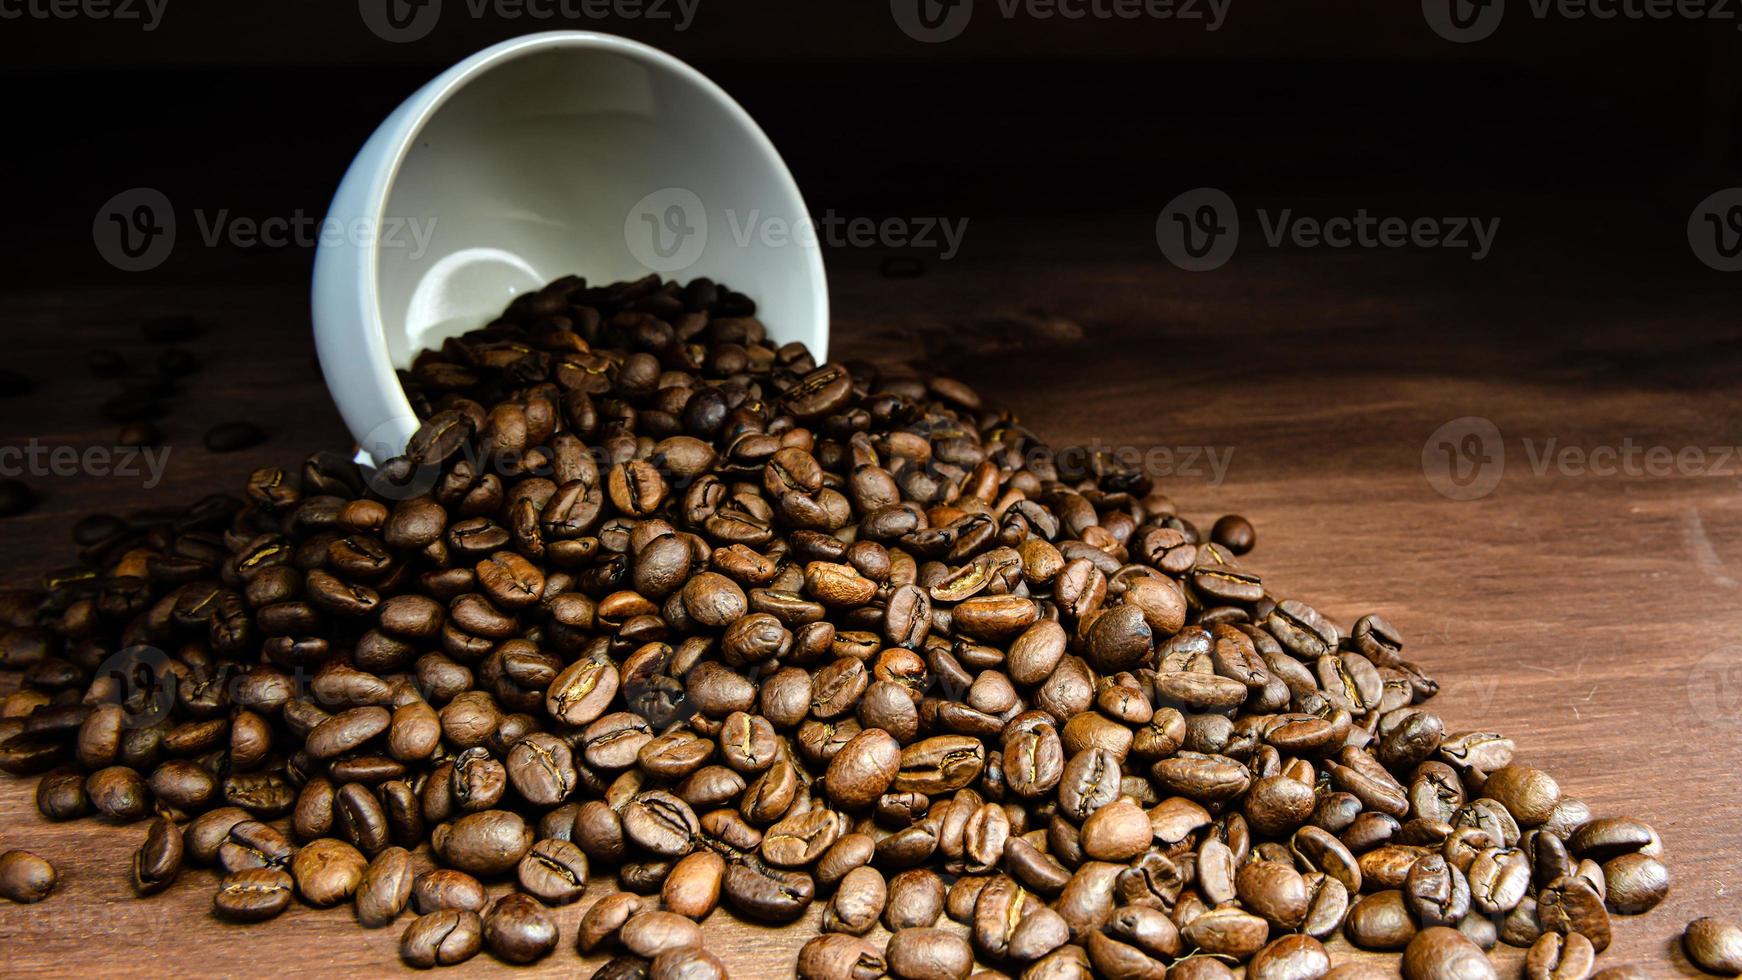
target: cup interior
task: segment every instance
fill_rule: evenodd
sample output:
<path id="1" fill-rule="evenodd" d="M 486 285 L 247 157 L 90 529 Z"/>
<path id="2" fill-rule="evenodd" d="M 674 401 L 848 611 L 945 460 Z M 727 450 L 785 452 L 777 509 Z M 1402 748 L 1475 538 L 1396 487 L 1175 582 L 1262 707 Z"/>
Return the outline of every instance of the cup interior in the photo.
<path id="1" fill-rule="evenodd" d="M 516 295 L 573 272 L 596 283 L 660 273 L 681 280 L 706 276 L 753 297 L 772 338 L 805 341 L 820 358 L 827 355 L 827 294 L 820 255 L 815 244 L 766 232 L 804 222 L 807 212 L 796 185 L 772 145 L 741 107 L 695 70 L 653 49 L 603 35 L 559 33 L 478 60 L 439 86 L 421 122 L 414 125 L 386 188 L 374 269 L 381 327 L 392 367 L 406 368 L 417 351 L 489 321 Z"/>

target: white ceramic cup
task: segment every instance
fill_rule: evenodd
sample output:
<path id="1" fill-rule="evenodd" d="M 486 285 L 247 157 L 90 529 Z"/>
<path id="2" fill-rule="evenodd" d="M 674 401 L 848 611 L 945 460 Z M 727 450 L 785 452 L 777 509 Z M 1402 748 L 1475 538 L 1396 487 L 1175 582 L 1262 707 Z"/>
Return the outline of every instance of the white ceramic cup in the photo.
<path id="1" fill-rule="evenodd" d="M 625 38 L 589 32 L 548 32 L 518 38 L 482 50 L 434 78 L 394 111 L 363 146 L 337 189 L 316 255 L 311 310 L 326 383 L 366 463 L 396 456 L 419 425 L 395 375 L 419 350 L 490 321 L 516 295 L 573 272 L 597 284 L 656 272 L 681 280 L 705 276 L 753 297 L 771 338 L 804 341 L 821 361 L 826 356 L 829 330 L 827 285 L 816 239 L 793 231 L 808 227 L 808 212 L 789 171 L 768 139 L 741 107 L 703 75 L 667 54 Z"/>

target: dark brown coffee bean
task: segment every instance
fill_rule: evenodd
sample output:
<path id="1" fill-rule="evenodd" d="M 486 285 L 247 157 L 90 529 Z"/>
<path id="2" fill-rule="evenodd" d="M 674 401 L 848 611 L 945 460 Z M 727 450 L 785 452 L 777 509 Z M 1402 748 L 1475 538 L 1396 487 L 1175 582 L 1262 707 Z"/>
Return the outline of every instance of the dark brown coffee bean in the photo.
<path id="1" fill-rule="evenodd" d="M 279 915 L 289 907 L 293 899 L 294 883 L 290 874 L 279 868 L 249 868 L 231 873 L 222 880 L 214 897 L 214 911 L 220 918 L 242 922 L 262 921 Z"/>
<path id="2" fill-rule="evenodd" d="M 1259 951 L 1247 965 L 1247 976 L 1253 980 L 1314 980 L 1330 975 L 1331 965 L 1329 956 L 1320 943 L 1310 936 L 1288 936 L 1274 941 Z"/>
<path id="3" fill-rule="evenodd" d="M 759 921 L 774 923 L 790 922 L 802 915 L 815 896 L 815 882 L 808 874 L 771 867 L 756 857 L 728 865 L 722 889 L 728 903 L 740 914 Z"/>
<path id="4" fill-rule="evenodd" d="M 652 959 L 669 950 L 700 945 L 703 937 L 700 927 L 693 920 L 672 912 L 644 910 L 629 917 L 618 930 L 618 938 L 624 947 L 637 956 Z"/>
<path id="5" fill-rule="evenodd" d="M 1448 977 L 1470 978 L 1474 980 L 1494 980 L 1497 976 L 1495 969 L 1480 949 L 1457 930 L 1443 927 L 1430 927 L 1422 931 L 1409 941 L 1402 960 L 1402 970 L 1405 980 L 1437 980 Z"/>
<path id="6" fill-rule="evenodd" d="M 666 951 L 652 960 L 648 967 L 648 980 L 726 980 L 727 973 L 723 963 L 712 953 L 700 946 L 687 946 Z"/>
<path id="7" fill-rule="evenodd" d="M 816 937 L 806 943 L 800 950 L 796 969 L 799 980 L 876 980 L 885 974 L 886 964 L 882 954 L 874 944 L 851 935 L 845 935 L 835 932 Z"/>
<path id="8" fill-rule="evenodd" d="M 533 831 L 517 813 L 503 810 L 487 810 L 465 815 L 452 823 L 437 826 L 432 833 L 431 845 L 443 861 L 457 869 L 475 875 L 499 875 L 513 869 L 533 845 Z"/>
<path id="9" fill-rule="evenodd" d="M 725 860 L 712 851 L 700 850 L 687 855 L 676 863 L 661 886 L 661 899 L 666 908 L 672 912 L 698 921 L 707 917 L 719 903 L 725 870 Z"/>
<path id="10" fill-rule="evenodd" d="M 1591 974 L 1596 962 L 1596 953 L 1589 940 L 1577 933 L 1565 935 L 1549 932 L 1543 934 L 1530 948 L 1525 958 L 1524 973 L 1525 980 L 1583 980 Z"/>
<path id="11" fill-rule="evenodd" d="M 972 970 L 974 957 L 966 939 L 957 933 L 939 928 L 910 928 L 896 932 L 890 939 L 885 953 L 887 969 L 891 975 L 906 980 L 964 980 Z"/>
<path id="12" fill-rule="evenodd" d="M 424 915 L 410 923 L 402 936 L 399 949 L 401 958 L 410 966 L 421 968 L 452 965 L 464 962 L 477 954 L 483 945 L 484 925 L 479 915 L 471 910 L 448 909 Z"/>
<path id="13" fill-rule="evenodd" d="M 655 790 L 634 797 L 622 811 L 623 830 L 626 838 L 649 853 L 665 857 L 677 857 L 686 853 L 693 847 L 700 828 L 696 815 L 687 803 L 667 791 Z"/>
<path id="14" fill-rule="evenodd" d="M 57 884 L 57 870 L 47 861 L 29 852 L 15 849 L 0 853 L 0 896 L 17 903 L 35 903 L 47 897 Z"/>
<path id="15" fill-rule="evenodd" d="M 558 840 L 542 840 L 533 844 L 516 866 L 517 879 L 522 889 L 548 905 L 563 905 L 577 900 L 584 892 L 588 878 L 588 862 L 585 854 L 574 843 Z"/>
<path id="16" fill-rule="evenodd" d="M 296 881 L 299 892 L 306 901 L 318 907 L 329 906 L 350 898 L 356 891 L 368 867 L 368 860 L 355 847 L 334 838 L 321 838 L 308 844 L 296 852 L 290 863 L 291 872 Z"/>
<path id="17" fill-rule="evenodd" d="M 131 882 L 136 893 L 142 896 L 160 891 L 172 884 L 180 872 L 184 853 L 184 843 L 181 830 L 170 820 L 160 817 L 152 822 L 144 842 L 133 856 Z"/>
<path id="18" fill-rule="evenodd" d="M 1361 948 L 1391 950 L 1403 949 L 1417 933 L 1417 927 L 1410 914 L 1401 891 L 1393 889 L 1376 892 L 1362 897 L 1350 908 L 1344 925 L 1345 933 L 1350 942 Z"/>
<path id="19" fill-rule="evenodd" d="M 359 924 L 366 928 L 377 928 L 391 924 L 410 902 L 414 885 L 412 860 L 408 851 L 401 847 L 389 847 L 378 854 L 365 870 L 355 892 L 355 910 Z"/>
<path id="20" fill-rule="evenodd" d="M 511 893 L 496 900 L 483 915 L 483 940 L 494 955 L 508 963 L 521 964 L 533 962 L 547 955 L 554 949 L 558 939 L 557 926 L 543 905 L 529 894 Z"/>
<path id="21" fill-rule="evenodd" d="M 482 884 L 469 874 L 448 869 L 436 869 L 417 875 L 412 885 L 412 899 L 415 910 L 421 915 L 445 909 L 458 909 L 479 912 L 487 905 L 488 896 Z"/>
<path id="22" fill-rule="evenodd" d="M 1602 865 L 1603 878 L 1605 883 L 1604 897 L 1607 905 L 1614 912 L 1628 915 L 1644 913 L 1655 907 L 1667 896 L 1670 888 L 1670 876 L 1667 868 L 1656 858 L 1637 852 L 1614 857 Z"/>
<path id="23" fill-rule="evenodd" d="M 1690 960 L 1704 970 L 1721 975 L 1742 975 L 1742 928 L 1730 921 L 1714 917 L 1703 917 L 1690 922 L 1682 935 L 1682 946 Z"/>

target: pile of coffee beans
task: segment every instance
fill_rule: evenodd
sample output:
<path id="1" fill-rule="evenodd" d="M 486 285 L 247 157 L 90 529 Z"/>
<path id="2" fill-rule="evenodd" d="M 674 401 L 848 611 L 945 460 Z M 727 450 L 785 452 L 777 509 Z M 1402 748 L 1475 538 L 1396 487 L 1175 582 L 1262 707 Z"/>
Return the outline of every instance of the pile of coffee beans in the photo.
<path id="1" fill-rule="evenodd" d="M 517 298 L 497 321 L 419 356 L 402 380 L 423 423 L 402 455 L 368 474 L 332 453 L 253 473 L 240 496 L 214 495 L 181 512 L 87 518 L 76 531 L 80 563 L 0 597 L 0 664 L 24 674 L 0 709 L 0 769 L 38 775 L 43 816 L 150 822 L 127 874 L 141 896 L 171 887 L 186 865 L 220 869 L 213 913 L 230 921 L 266 920 L 294 904 L 350 905 L 363 928 L 405 925 L 400 955 L 419 968 L 459 963 L 486 949 L 507 963 L 606 953 L 601 978 L 724 976 L 698 925 L 720 905 L 758 923 L 793 924 L 822 904 L 820 936 L 792 929 L 797 974 L 813 978 L 1118 977 L 1350 978 L 1386 972 L 1366 957 L 1335 966 L 1322 942 L 1339 933 L 1415 978 L 1494 976 L 1485 950 L 1525 946 L 1528 977 L 1586 977 L 1621 917 L 1650 910 L 1670 888 L 1659 835 L 1639 819 L 1595 816 L 1496 732 L 1451 729 L 1426 706 L 1437 685 L 1405 655 L 1401 631 L 1372 614 L 1344 629 L 1240 560 L 1257 539 L 1249 521 L 1225 515 L 1206 537 L 1143 474 L 1100 456 L 1067 473 L 1056 450 L 956 380 L 885 377 L 868 364 L 817 364 L 802 345 L 770 343 L 749 299 L 706 280 L 592 285 L 571 277 Z M 54 881 L 44 861 L 0 857 L 5 894 L 38 898 Z M 1735 968 L 1737 931 L 1713 924 L 1686 940 L 1696 961 Z M 550 911 L 592 895 L 567 944 Z"/>

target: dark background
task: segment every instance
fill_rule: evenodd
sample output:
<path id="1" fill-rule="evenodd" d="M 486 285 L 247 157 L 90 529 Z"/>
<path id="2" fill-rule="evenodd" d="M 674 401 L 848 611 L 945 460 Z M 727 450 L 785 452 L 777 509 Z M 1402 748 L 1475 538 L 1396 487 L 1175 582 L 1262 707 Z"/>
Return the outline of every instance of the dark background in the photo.
<path id="1" fill-rule="evenodd" d="M 1044 215 L 1107 215 L 1120 223 L 1095 246 L 1154 257 L 1153 216 L 1178 191 L 1208 183 L 1247 201 L 1401 202 L 1406 215 L 1456 206 L 1464 214 L 1503 216 L 1502 249 L 1522 249 L 1525 237 L 1597 238 L 1610 247 L 1686 253 L 1685 220 L 1694 203 L 1728 182 L 1741 159 L 1742 20 L 1537 18 L 1526 0 L 1514 0 L 1492 37 L 1462 45 L 1438 37 L 1414 0 L 1363 0 L 1333 5 L 1232 0 L 1219 30 L 1189 20 L 1003 17 L 997 0 L 981 0 L 966 30 L 948 42 L 922 45 L 900 31 L 887 1 L 700 0 L 686 30 L 672 16 L 537 18 L 503 2 L 474 17 L 467 0 L 447 0 L 433 31 L 413 43 L 388 43 L 370 32 L 354 0 L 166 0 L 159 22 L 29 15 L 50 0 L 8 0 L 0 32 L 9 151 L 1 155 L 11 222 L 0 282 L 135 285 L 211 274 L 288 280 L 306 275 L 311 250 L 240 256 L 190 243 L 144 276 L 110 269 L 91 247 L 91 217 L 112 194 L 140 185 L 164 191 L 187 226 L 193 208 L 259 217 L 321 214 L 347 160 L 380 119 L 422 81 L 471 51 L 512 35 L 562 27 L 624 33 L 697 63 L 751 110 L 787 157 L 814 211 L 856 216 L 942 215 L 1013 224 L 996 235 L 968 235 L 965 257 Z"/>

